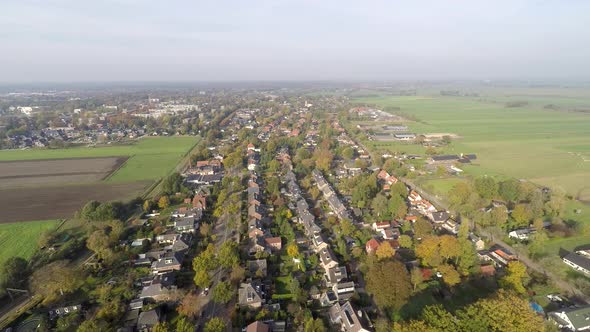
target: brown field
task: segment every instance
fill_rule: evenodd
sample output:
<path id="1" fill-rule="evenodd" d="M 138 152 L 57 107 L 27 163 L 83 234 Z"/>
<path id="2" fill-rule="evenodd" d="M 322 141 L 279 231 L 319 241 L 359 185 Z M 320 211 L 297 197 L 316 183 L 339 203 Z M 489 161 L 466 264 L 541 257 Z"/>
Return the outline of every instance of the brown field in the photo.
<path id="1" fill-rule="evenodd" d="M 0 214 L 0 223 L 33 220 L 43 220 L 69 218 L 86 203 L 91 200 L 105 201 L 126 200 L 139 196 L 152 182 L 139 181 L 121 184 L 114 184 L 100 183 L 79 185 L 49 186 L 34 188 L 24 188 L 0 189 L 0 200 L 2 207 Z"/>
<path id="2" fill-rule="evenodd" d="M 92 183 L 101 181 L 122 165 L 127 159 L 127 157 L 106 157 L 104 158 L 86 158 L 64 159 L 39 160 L 17 161 L 4 161 L 0 162 L 0 188 L 12 188 L 33 187 L 61 184 L 59 185 Z"/>

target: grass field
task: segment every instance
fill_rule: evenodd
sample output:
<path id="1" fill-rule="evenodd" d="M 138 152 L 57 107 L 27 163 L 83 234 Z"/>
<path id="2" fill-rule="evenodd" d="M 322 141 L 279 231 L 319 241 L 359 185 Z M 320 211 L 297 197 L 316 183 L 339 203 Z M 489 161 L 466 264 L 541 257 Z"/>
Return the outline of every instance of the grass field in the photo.
<path id="1" fill-rule="evenodd" d="M 590 105 L 590 97 L 566 97 L 518 96 L 509 96 L 477 98 L 436 96 L 430 97 L 375 97 L 354 99 L 360 103 L 377 105 L 384 108 L 391 107 L 400 107 L 399 113 L 410 115 L 418 120 L 406 123 L 412 132 L 420 133 L 447 132 L 462 136 L 445 149 L 444 153 L 475 153 L 479 156 L 476 165 L 465 168 L 468 174 L 481 175 L 500 175 L 527 179 L 540 184 L 561 187 L 571 194 L 584 199 L 590 198 L 590 114 L 577 112 L 558 111 L 544 109 L 541 105 L 551 103 L 568 107 Z M 420 153 L 425 151 L 421 146 L 386 142 L 370 142 L 373 146 L 411 153 Z M 517 108 L 506 108 L 504 102 L 511 100 L 532 100 L 528 106 Z"/>
<path id="2" fill-rule="evenodd" d="M 170 172 L 186 152 L 199 141 L 197 137 L 147 137 L 140 139 L 136 144 L 110 146 L 91 148 L 84 147 L 52 150 L 46 149 L 8 150 L 0 151 L 0 161 L 13 160 L 32 160 L 78 158 L 126 156 L 130 157 L 125 164 L 107 179 L 108 182 L 129 182 L 149 180 L 156 180 Z"/>
<path id="3" fill-rule="evenodd" d="M 434 193 L 434 194 L 442 197 L 446 196 L 455 185 L 459 183 L 465 181 L 460 178 L 442 178 L 440 179 L 431 179 L 418 182 L 421 186 L 430 192 Z"/>
<path id="4" fill-rule="evenodd" d="M 17 256 L 28 259 L 33 255 L 37 247 L 37 243 L 40 236 L 43 232 L 54 228 L 59 224 L 59 220 L 45 220 L 43 221 L 38 221 L 24 222 L 5 224 L 0 224 L 0 265 L 4 263 L 5 260 L 11 257 Z"/>

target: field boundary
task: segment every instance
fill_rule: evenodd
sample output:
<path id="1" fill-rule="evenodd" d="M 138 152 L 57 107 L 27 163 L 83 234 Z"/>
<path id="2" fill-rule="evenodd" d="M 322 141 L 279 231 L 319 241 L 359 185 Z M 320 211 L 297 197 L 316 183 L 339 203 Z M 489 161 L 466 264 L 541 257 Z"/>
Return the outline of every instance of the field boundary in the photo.
<path id="1" fill-rule="evenodd" d="M 101 181 L 106 181 L 109 179 L 117 172 L 128 163 L 129 160 L 136 156 L 136 154 L 132 154 L 134 155 L 123 157 L 120 158 L 125 158 L 125 160 L 121 163 L 115 166 L 117 166 L 115 169 L 111 170 L 111 172 L 100 180 Z"/>

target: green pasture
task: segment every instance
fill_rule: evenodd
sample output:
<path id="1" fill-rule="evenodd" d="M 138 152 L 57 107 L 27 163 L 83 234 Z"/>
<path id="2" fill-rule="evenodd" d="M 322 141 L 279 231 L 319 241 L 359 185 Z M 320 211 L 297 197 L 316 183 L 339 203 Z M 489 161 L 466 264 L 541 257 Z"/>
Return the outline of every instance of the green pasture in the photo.
<path id="1" fill-rule="evenodd" d="M 108 178 L 107 182 L 130 182 L 146 180 L 155 180 L 164 176 L 174 168 L 179 161 L 198 141 L 198 137 L 146 137 L 139 139 L 135 144 L 94 147 L 81 147 L 61 149 L 42 149 L 8 150 L 0 151 L 0 161 L 13 160 L 32 160 L 101 157 L 126 156 L 130 157 L 125 164 Z"/>
<path id="2" fill-rule="evenodd" d="M 411 116 L 417 120 L 406 123 L 412 132 L 421 133 L 453 133 L 461 136 L 449 146 L 443 149 L 443 153 L 476 153 L 478 158 L 474 165 L 465 168 L 467 174 L 506 176 L 525 179 L 544 185 L 559 186 L 575 196 L 590 197 L 590 114 L 577 112 L 548 110 L 542 107 L 553 99 L 553 104 L 564 109 L 571 107 L 582 108 L 586 105 L 590 105 L 590 97 L 561 97 L 523 96 L 511 95 L 505 96 L 463 98 L 438 96 L 428 97 L 397 97 L 393 96 L 383 97 L 360 98 L 353 100 L 359 103 L 376 105 L 397 114 Z M 381 149 L 412 153 L 423 153 L 425 149 L 417 145 L 410 147 L 407 143 L 385 142 L 370 142 L 371 146 Z M 516 100 L 530 101 L 527 106 L 516 108 L 505 108 L 505 101 Z M 399 107 L 399 111 L 391 109 Z"/>
<path id="3" fill-rule="evenodd" d="M 27 259 L 31 258 L 37 248 L 38 240 L 42 233 L 48 230 L 54 229 L 59 223 L 59 220 L 47 220 L 43 221 L 36 221 L 0 224 L 0 264 L 3 264 L 8 258 L 16 256 Z"/>
<path id="4" fill-rule="evenodd" d="M 420 185 L 427 190 L 439 196 L 443 197 L 447 195 L 455 185 L 464 181 L 463 179 L 456 177 L 451 177 L 449 178 L 431 179 L 420 182 Z"/>

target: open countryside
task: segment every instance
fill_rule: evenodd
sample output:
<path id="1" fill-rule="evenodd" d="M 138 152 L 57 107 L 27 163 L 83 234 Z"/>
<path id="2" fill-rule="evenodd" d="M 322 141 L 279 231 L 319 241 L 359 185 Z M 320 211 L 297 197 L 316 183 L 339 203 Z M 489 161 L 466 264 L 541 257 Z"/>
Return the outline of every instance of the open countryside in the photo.
<path id="1" fill-rule="evenodd" d="M 457 154 L 464 153 L 477 153 L 478 161 L 464 170 L 468 173 L 475 175 L 493 175 L 526 179 L 542 185 L 563 188 L 571 195 L 582 200 L 590 200 L 590 120 L 588 113 L 568 111 L 582 105 L 590 105 L 590 97 L 580 97 L 559 98 L 522 96 L 507 98 L 500 98 L 494 103 L 495 96 L 484 99 L 473 97 L 454 97 L 440 96 L 426 97 L 406 96 L 408 97 L 384 96 L 380 97 L 358 98 L 353 101 L 363 104 L 377 105 L 392 113 L 413 116 L 416 121 L 407 122 L 410 131 L 417 133 L 448 132 L 461 136 L 440 152 Z M 425 152 L 421 146 L 393 142 L 368 142 L 371 146 L 411 153 Z M 505 107 L 504 100 L 533 100 L 522 107 Z M 563 110 L 547 109 L 540 105 L 544 103 L 563 106 Z"/>

